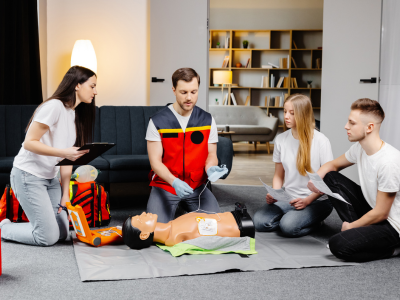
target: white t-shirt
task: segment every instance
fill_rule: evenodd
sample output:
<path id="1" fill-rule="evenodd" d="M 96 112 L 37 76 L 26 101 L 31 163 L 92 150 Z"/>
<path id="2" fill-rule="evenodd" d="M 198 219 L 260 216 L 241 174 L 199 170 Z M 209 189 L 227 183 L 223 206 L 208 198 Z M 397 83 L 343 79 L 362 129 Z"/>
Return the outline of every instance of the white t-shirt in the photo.
<path id="1" fill-rule="evenodd" d="M 151 141 L 161 141 L 161 137 L 154 124 L 152 120 L 150 119 L 146 134 L 146 140 Z M 183 131 L 185 132 L 190 116 L 190 115 L 186 117 L 182 116 L 175 111 L 172 104 L 167 107 L 173 112 L 173 113 L 177 119 Z M 218 141 L 218 135 L 216 123 L 213 117 L 212 116 L 212 121 L 209 139 L 208 138 L 208 143 L 217 143 Z"/>
<path id="2" fill-rule="evenodd" d="M 273 161 L 276 163 L 282 163 L 285 172 L 284 185 L 286 191 L 295 198 L 304 198 L 308 196 L 312 193 L 307 186 L 309 180 L 309 176 L 301 176 L 296 167 L 297 156 L 299 145 L 299 141 L 293 137 L 291 129 L 290 129 L 277 136 L 274 143 Z M 324 164 L 333 160 L 333 156 L 330 141 L 325 135 L 314 129 L 314 132 L 311 149 L 311 168 L 315 173 Z M 327 198 L 326 194 L 318 198 L 320 200 L 328 199 Z"/>
<path id="3" fill-rule="evenodd" d="M 75 117 L 75 111 L 69 108 L 64 107 L 63 103 L 60 100 L 52 99 L 39 106 L 33 118 L 32 122 L 38 122 L 49 126 L 49 130 L 41 137 L 40 142 L 51 147 L 62 149 L 72 147 L 75 143 L 76 138 Z M 48 179 L 54 178 L 60 168 L 55 166 L 62 158 L 50 156 L 39 155 L 24 149 L 23 144 L 18 154 L 14 160 L 13 166 L 41 178 Z"/>
<path id="4" fill-rule="evenodd" d="M 359 142 L 356 142 L 345 154 L 346 159 L 351 163 L 357 164 L 361 188 L 364 196 L 369 205 L 373 208 L 376 206 L 377 191 L 388 192 L 388 193 L 397 192 L 396 196 L 389 213 L 389 217 L 387 219 L 394 229 L 400 233 L 400 193 L 397 193 L 400 189 L 400 151 L 389 144 L 385 143 L 379 151 L 372 155 L 367 155 Z"/>

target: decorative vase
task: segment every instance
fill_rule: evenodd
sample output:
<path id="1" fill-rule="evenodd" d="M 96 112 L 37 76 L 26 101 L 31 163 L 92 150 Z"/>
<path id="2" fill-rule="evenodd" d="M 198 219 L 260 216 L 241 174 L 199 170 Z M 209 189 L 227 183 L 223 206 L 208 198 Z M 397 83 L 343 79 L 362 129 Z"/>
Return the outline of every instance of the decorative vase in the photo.
<path id="1" fill-rule="evenodd" d="M 237 63 L 236 66 L 237 68 L 241 68 L 242 66 L 242 64 L 241 63 Z"/>

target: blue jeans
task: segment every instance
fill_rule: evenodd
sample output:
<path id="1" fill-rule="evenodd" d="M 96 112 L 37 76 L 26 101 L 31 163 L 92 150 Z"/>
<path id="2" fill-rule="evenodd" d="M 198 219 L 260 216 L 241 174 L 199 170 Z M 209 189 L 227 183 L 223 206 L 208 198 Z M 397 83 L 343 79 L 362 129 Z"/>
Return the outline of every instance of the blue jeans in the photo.
<path id="1" fill-rule="evenodd" d="M 13 167 L 10 177 L 11 186 L 24 211 L 30 222 L 28 223 L 16 223 L 6 224 L 2 227 L 1 236 L 4 239 L 31 245 L 44 246 L 50 246 L 54 244 L 59 240 L 65 240 L 69 231 L 69 226 L 67 213 L 63 210 L 60 214 L 57 213 L 62 194 L 61 186 L 57 178 L 49 179 L 45 179 L 37 177 L 29 173 Z"/>
<path id="2" fill-rule="evenodd" d="M 279 228 L 284 236 L 289 237 L 297 237 L 304 236 L 308 234 L 319 227 L 321 222 L 332 212 L 333 208 L 329 200 L 324 200 L 320 201 L 316 200 L 302 210 L 297 210 L 287 202 L 279 201 L 273 204 L 266 204 L 256 212 L 253 219 L 257 231 L 268 232 L 274 231 Z"/>
<path id="3" fill-rule="evenodd" d="M 176 195 L 170 193 L 161 188 L 157 187 L 152 187 L 152 188 L 147 206 L 147 212 L 159 215 L 157 221 L 161 223 L 167 223 L 174 219 L 175 213 L 177 208 L 180 202 L 183 207 L 188 212 L 197 210 L 199 206 L 199 194 L 203 189 L 205 185 L 201 185 L 200 187 L 194 190 L 193 194 L 189 195 L 188 198 L 181 199 Z M 206 187 L 201 195 L 200 208 L 207 211 L 219 213 L 220 209 L 217 201 L 215 197 L 211 191 Z"/>

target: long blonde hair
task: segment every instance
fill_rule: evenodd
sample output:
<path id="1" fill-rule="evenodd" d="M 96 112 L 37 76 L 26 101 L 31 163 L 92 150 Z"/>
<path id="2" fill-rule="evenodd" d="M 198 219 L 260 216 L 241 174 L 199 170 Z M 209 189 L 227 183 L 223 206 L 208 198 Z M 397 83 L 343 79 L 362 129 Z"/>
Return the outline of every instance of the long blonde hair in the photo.
<path id="1" fill-rule="evenodd" d="M 294 116 L 296 124 L 298 134 L 299 142 L 299 147 L 297 155 L 296 167 L 301 175 L 305 176 L 307 171 L 311 173 L 313 172 L 311 168 L 311 148 L 315 125 L 315 121 L 313 112 L 312 105 L 310 98 L 304 95 L 300 94 L 293 94 L 288 97 L 285 101 L 285 103 L 290 101 L 292 103 L 294 111 Z M 284 132 L 288 129 L 284 121 Z"/>

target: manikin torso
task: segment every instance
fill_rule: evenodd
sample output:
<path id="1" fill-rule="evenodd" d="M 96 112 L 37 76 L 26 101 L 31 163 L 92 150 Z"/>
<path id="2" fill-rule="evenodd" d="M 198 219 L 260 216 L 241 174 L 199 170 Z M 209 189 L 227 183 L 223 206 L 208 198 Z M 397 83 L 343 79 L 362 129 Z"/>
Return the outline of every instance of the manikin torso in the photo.
<path id="1" fill-rule="evenodd" d="M 154 232 L 154 242 L 165 244 L 167 246 L 172 246 L 178 243 L 196 238 L 204 235 L 215 235 L 223 237 L 240 237 L 240 232 L 237 224 L 231 212 L 229 212 L 214 214 L 199 213 L 195 212 L 186 214 L 179 217 L 178 218 L 167 223 L 157 223 Z M 212 224 L 210 231 L 211 234 L 207 233 L 208 228 L 207 224 Z M 199 222 L 203 222 L 200 227 L 202 227 L 199 230 Z M 215 219 L 213 220 L 206 220 L 208 219 Z M 202 230 L 203 227 L 206 231 Z"/>

